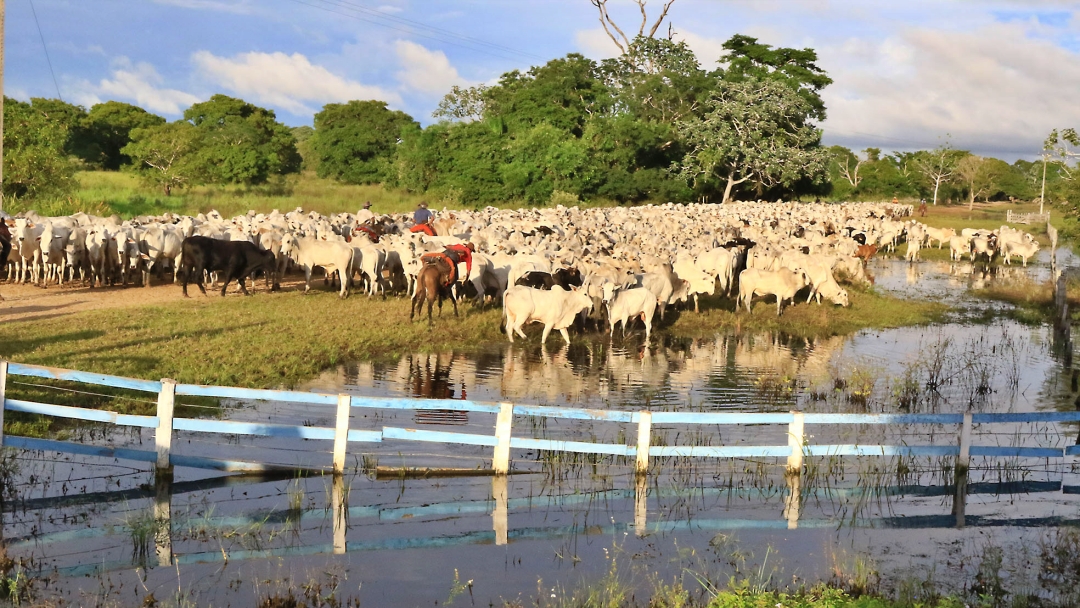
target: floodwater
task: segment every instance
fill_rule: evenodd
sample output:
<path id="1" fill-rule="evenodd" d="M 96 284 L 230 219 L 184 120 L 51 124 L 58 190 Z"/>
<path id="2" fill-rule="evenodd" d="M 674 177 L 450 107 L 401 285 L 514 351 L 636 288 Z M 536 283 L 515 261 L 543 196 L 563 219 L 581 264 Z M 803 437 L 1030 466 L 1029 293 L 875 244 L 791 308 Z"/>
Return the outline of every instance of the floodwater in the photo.
<path id="1" fill-rule="evenodd" d="M 6 552 L 53 592 L 75 603 L 135 605 L 151 592 L 157 600 L 198 605 L 251 605 L 276 594 L 316 589 L 371 606 L 500 605 L 506 601 L 557 603 L 588 583 L 612 576 L 640 592 L 678 580 L 698 594 L 733 577 L 754 586 L 781 587 L 816 581 L 867 582 L 896 593 L 923 594 L 928 587 L 948 592 L 984 591 L 990 569 L 1034 594 L 1050 597 L 1072 592 L 1068 582 L 1039 576 L 1080 523 L 1080 479 L 1071 460 L 973 459 L 969 480 L 958 484 L 948 458 L 812 458 L 803 479 L 784 477 L 782 459 L 664 459 L 642 484 L 625 458 L 584 458 L 513 449 L 513 474 L 504 480 L 483 476 L 421 478 L 373 473 L 411 467 L 488 468 L 492 448 L 386 441 L 351 445 L 349 465 L 365 469 L 336 484 L 330 476 L 243 479 L 177 467 L 173 483 L 164 483 L 140 463 L 35 451 L 19 454 L 21 499 L 2 514 Z M 645 349 L 640 332 L 624 340 L 578 339 L 568 347 L 555 337 L 547 350 L 533 344 L 500 345 L 481 353 L 407 355 L 398 361 L 349 363 L 327 372 L 301 388 L 321 392 L 659 411 L 848 412 L 1025 412 L 1076 409 L 1076 379 L 1064 364 L 1070 345 L 1048 327 L 1024 325 L 1001 314 L 1008 306 L 973 298 L 967 290 L 999 281 L 1046 281 L 1050 276 L 1046 251 L 1036 266 L 985 273 L 966 264 L 875 259 L 876 289 L 948 302 L 961 310 L 945 323 L 808 341 L 777 335 L 726 332 L 706 339 L 677 339 L 660 335 Z M 179 433 L 173 444 L 178 453 L 296 465 L 326 465 L 329 442 Z M 351 428 L 403 427 L 491 435 L 494 415 L 448 411 L 429 413 L 355 409 Z M 787 445 L 785 425 L 706 428 L 653 427 L 657 442 L 710 445 Z M 632 444 L 635 427 L 618 423 L 551 420 L 542 426 L 522 416 L 514 419 L 515 436 Z M 956 444 L 956 429 L 813 428 L 809 443 Z M 225 402 L 227 419 L 332 426 L 335 408 L 258 402 Z M 976 430 L 975 444 L 1058 447 L 1078 442 L 1071 425 L 1015 425 Z M 86 428 L 78 440 L 152 450 L 152 432 L 106 434 Z M 1059 265 L 1078 265 L 1069 252 L 1059 252 Z"/>

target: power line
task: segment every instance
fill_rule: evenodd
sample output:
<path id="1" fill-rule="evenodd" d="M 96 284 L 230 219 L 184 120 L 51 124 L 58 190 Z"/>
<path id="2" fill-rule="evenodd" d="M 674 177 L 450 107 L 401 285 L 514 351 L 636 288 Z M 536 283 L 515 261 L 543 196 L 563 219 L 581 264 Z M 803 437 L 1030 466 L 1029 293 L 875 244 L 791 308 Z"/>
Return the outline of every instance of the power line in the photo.
<path id="1" fill-rule="evenodd" d="M 38 17 L 34 5 L 33 0 L 28 0 L 43 47 L 48 66 L 55 86 L 58 98 L 63 101 L 50 57 L 47 48 Z"/>
<path id="2" fill-rule="evenodd" d="M 302 0 L 291 0 L 292 2 L 320 10 L 399 31 L 418 37 L 436 41 L 473 51 L 513 61 L 520 58 L 511 57 L 504 53 L 500 53 L 478 47 L 473 43 L 464 42 L 466 37 L 448 31 L 444 34 L 440 30 L 429 34 L 418 32 L 412 27 L 403 26 L 399 27 L 392 24 L 379 21 L 356 14 L 355 10 L 338 4 L 332 4 L 330 0 L 311 0 L 326 3 L 335 8 L 343 8 L 349 12 L 342 12 L 321 4 L 315 4 Z M 445 37 L 455 37 L 464 41 L 458 43 Z M 522 51 L 512 51 L 512 52 L 525 55 Z"/>
<path id="3" fill-rule="evenodd" d="M 500 51 L 508 52 L 526 57 L 543 61 L 544 57 L 510 47 L 493 43 L 477 38 L 461 34 L 449 30 L 428 25 L 421 22 L 385 13 L 385 12 L 345 0 L 320 0 L 324 2 L 332 2 L 352 8 L 356 10 L 370 15 L 375 18 L 401 23 L 410 26 L 449 36 L 468 42 L 488 47 Z"/>

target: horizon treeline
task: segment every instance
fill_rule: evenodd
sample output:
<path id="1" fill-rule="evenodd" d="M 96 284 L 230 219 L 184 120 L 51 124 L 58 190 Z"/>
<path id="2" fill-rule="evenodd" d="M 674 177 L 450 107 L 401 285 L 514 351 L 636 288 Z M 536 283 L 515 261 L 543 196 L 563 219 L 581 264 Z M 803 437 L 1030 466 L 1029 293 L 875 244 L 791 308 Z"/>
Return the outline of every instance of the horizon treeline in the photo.
<path id="1" fill-rule="evenodd" d="M 622 203 L 741 199 L 865 200 L 897 197 L 945 203 L 1038 198 L 1045 182 L 1047 201 L 1080 200 L 1068 154 L 1046 143 L 1041 160 L 1008 162 L 951 148 L 948 141 L 935 149 L 885 154 L 875 147 L 856 152 L 840 146 L 822 147 L 820 124 L 827 112 L 819 92 L 831 83 L 812 49 L 775 48 L 740 34 L 725 42 L 721 67 L 708 72 L 684 43 L 644 37 L 636 39 L 622 56 L 598 62 L 573 53 L 527 70 L 506 72 L 494 86 L 452 87 L 433 114 L 438 121 L 423 128 L 414 118 L 375 99 L 328 104 L 313 116 L 314 127 L 286 127 L 271 110 L 220 93 L 185 110 L 181 119 L 170 122 L 133 104 L 109 101 L 85 108 L 56 99 L 32 98 L 30 103 L 4 98 L 4 196 L 32 200 L 70 196 L 77 187 L 74 176 L 77 170 L 131 171 L 167 196 L 176 189 L 201 184 L 260 185 L 303 170 L 347 184 L 378 184 L 427 196 L 441 204 L 478 207 L 512 201 L 539 205 L 601 199 Z"/>

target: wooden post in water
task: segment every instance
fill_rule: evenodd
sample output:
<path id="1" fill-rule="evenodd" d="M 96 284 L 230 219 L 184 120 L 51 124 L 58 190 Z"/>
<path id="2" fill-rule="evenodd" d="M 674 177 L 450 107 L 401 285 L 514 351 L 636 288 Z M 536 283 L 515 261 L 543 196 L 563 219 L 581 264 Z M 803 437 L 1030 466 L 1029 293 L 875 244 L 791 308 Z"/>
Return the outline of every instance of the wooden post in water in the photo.
<path id="1" fill-rule="evenodd" d="M 500 403 L 500 410 L 497 416 L 495 430 L 496 443 L 493 454 L 493 468 L 496 475 L 506 475 L 509 471 L 509 458 L 510 442 L 512 429 L 513 403 Z"/>
<path id="2" fill-rule="evenodd" d="M 332 485 L 331 506 L 333 510 L 333 552 L 336 556 L 346 553 L 346 494 L 344 480 L 342 475 L 332 475 Z"/>
<path id="3" fill-rule="evenodd" d="M 506 475 L 495 475 L 492 479 L 492 495 L 495 505 L 492 512 L 493 528 L 495 535 L 495 544 L 499 546 L 508 544 L 508 481 Z"/>
<path id="4" fill-rule="evenodd" d="M 789 445 L 791 449 L 787 465 L 787 474 L 800 475 L 802 470 L 803 460 L 804 432 L 804 413 L 792 410 L 793 419 L 789 426 L 788 435 Z"/>
<path id="5" fill-rule="evenodd" d="M 790 474 L 786 476 L 788 488 L 788 494 L 785 499 L 784 515 L 788 523 L 788 529 L 797 529 L 801 510 L 801 475 L 794 474 Z"/>
<path id="6" fill-rule="evenodd" d="M 333 475 L 340 475 L 344 472 L 350 422 L 351 397 L 346 394 L 339 394 L 337 406 L 335 432 L 333 450 Z"/>
<path id="7" fill-rule="evenodd" d="M 634 520 L 635 535 L 639 537 L 645 536 L 647 532 L 647 477 L 644 475 L 637 475 L 635 482 L 635 522 Z"/>
<path id="8" fill-rule="evenodd" d="M 642 410 L 639 415 L 637 446 L 635 472 L 639 476 L 647 475 L 649 464 L 649 452 L 651 445 L 651 412 Z"/>
<path id="9" fill-rule="evenodd" d="M 171 444 L 172 438 L 176 382 L 171 379 L 161 379 L 162 386 L 158 397 L 157 408 L 158 425 L 155 434 L 155 441 L 157 456 L 156 465 L 159 472 L 166 473 L 171 473 L 172 469 L 171 458 Z"/>
<path id="10" fill-rule="evenodd" d="M 972 430 L 973 425 L 972 420 L 972 413 L 969 411 L 964 413 L 960 439 L 959 454 L 956 467 L 958 471 L 962 469 L 965 473 L 969 467 L 970 463 L 970 453 Z"/>
<path id="11" fill-rule="evenodd" d="M 8 367 L 8 361 L 4 360 L 0 360 L 0 445 L 3 445 L 3 428 L 6 393 L 6 387 Z"/>
<path id="12" fill-rule="evenodd" d="M 172 478 L 171 471 L 159 471 L 159 474 L 155 475 L 155 487 L 156 493 L 154 506 L 155 530 L 154 539 L 158 566 L 168 566 L 173 564 L 173 549 L 171 536 L 172 532 L 171 520 Z"/>

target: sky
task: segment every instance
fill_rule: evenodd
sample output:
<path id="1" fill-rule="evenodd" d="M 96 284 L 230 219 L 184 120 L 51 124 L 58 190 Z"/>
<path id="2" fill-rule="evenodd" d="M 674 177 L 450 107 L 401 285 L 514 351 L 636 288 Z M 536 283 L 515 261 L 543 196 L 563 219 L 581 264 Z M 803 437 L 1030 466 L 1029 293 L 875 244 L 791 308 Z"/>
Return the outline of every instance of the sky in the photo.
<path id="1" fill-rule="evenodd" d="M 358 99 L 380 99 L 427 125 L 439 100 L 453 86 L 495 82 L 503 72 L 526 69 L 572 52 L 599 60 L 619 53 L 601 27 L 589 0 L 6 0 L 4 94 L 15 98 L 56 97 L 87 107 L 109 99 L 133 103 L 173 120 L 188 106 L 222 92 L 274 110 L 282 123 L 308 126 L 323 104 Z M 1009 160 L 1036 157 L 1050 129 L 1080 126 L 1080 3 L 1052 0 L 675 0 L 668 13 L 674 39 L 687 41 L 705 67 L 714 67 L 723 55 L 722 43 L 736 33 L 750 35 L 769 45 L 816 49 L 820 65 L 835 82 L 822 92 L 829 116 L 822 124 L 825 143 L 861 149 L 907 150 L 931 148 L 943 144 Z M 624 31 L 637 30 L 641 15 L 632 0 L 609 0 L 609 12 Z M 647 0 L 649 18 L 658 14 L 663 0 Z"/>

